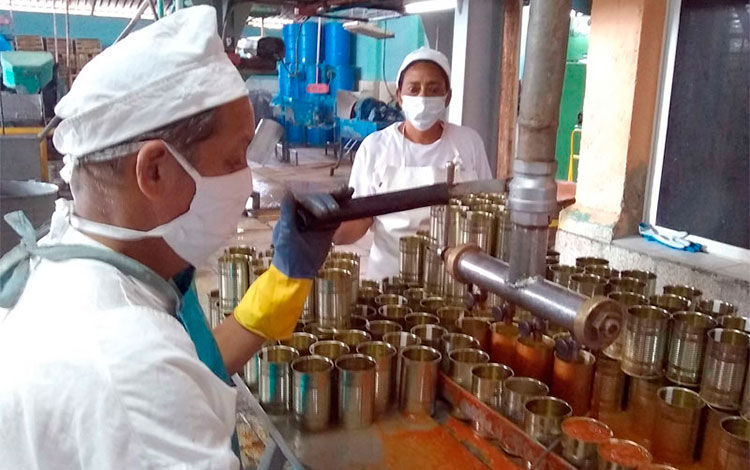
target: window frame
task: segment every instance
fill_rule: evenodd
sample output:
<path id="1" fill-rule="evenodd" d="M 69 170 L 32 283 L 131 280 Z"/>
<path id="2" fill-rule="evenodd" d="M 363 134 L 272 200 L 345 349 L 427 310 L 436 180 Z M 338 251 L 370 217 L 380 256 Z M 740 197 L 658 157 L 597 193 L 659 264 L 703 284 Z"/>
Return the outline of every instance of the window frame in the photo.
<path id="1" fill-rule="evenodd" d="M 655 115 L 648 176 L 644 201 L 643 220 L 652 225 L 661 233 L 665 235 L 675 235 L 680 231 L 656 224 L 668 124 L 673 81 L 675 60 L 682 6 L 682 0 L 668 0 L 666 20 L 665 24 L 655 110 Z M 693 242 L 703 245 L 708 253 L 742 262 L 750 262 L 750 250 L 699 236 L 690 234 L 687 239 Z"/>

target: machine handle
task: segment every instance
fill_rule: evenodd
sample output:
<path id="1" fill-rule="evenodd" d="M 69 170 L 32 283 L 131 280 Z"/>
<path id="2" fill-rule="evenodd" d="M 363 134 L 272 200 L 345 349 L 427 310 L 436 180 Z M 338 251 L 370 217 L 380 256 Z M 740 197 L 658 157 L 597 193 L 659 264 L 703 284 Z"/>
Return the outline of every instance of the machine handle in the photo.
<path id="1" fill-rule="evenodd" d="M 337 225 L 343 222 L 436 205 L 444 205 L 448 203 L 452 193 L 452 186 L 445 183 L 352 199 L 347 199 L 340 202 L 338 209 L 332 211 L 323 206 L 318 206 L 314 204 L 299 204 L 297 209 L 298 225 L 301 230 L 314 230 Z"/>

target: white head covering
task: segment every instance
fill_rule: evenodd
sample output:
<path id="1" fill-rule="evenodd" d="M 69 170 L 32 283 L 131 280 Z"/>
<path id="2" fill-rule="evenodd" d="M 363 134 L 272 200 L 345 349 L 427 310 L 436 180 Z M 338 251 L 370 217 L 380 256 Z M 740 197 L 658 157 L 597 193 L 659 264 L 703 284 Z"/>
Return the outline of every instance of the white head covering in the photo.
<path id="1" fill-rule="evenodd" d="M 240 75 L 225 53 L 221 39 L 217 36 L 217 18 L 215 9 L 208 6 L 195 6 L 181 10 L 131 34 L 121 41 L 105 50 L 85 66 L 75 81 L 70 91 L 55 107 L 55 112 L 62 120 L 55 131 L 53 141 L 57 150 L 73 159 L 111 146 L 203 111 L 216 107 L 248 94 Z"/>
<path id="2" fill-rule="evenodd" d="M 397 73 L 397 83 L 401 82 L 402 75 L 409 65 L 417 61 L 431 61 L 440 67 L 445 73 L 450 81 L 451 71 L 450 64 L 447 57 L 443 53 L 428 47 L 422 47 L 408 54 L 404 59 Z"/>

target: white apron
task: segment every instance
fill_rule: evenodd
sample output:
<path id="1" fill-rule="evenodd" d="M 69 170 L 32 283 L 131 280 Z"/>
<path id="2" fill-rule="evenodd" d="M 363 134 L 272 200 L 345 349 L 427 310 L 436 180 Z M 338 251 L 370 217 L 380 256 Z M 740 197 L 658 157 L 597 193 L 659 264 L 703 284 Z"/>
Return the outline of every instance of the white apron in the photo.
<path id="1" fill-rule="evenodd" d="M 411 210 L 378 216 L 374 218 L 372 229 L 374 237 L 369 258 L 366 278 L 377 281 L 399 274 L 399 239 L 404 236 L 413 235 L 418 231 L 429 229 L 430 207 Z M 446 181 L 446 168 L 430 166 L 406 166 L 406 144 L 404 136 L 400 166 L 386 166 L 382 174 L 378 194 L 426 186 Z M 467 169 L 464 165 L 457 148 L 450 141 L 444 129 L 438 150 L 449 154 L 446 164 L 451 161 L 456 165 L 455 182 L 472 181 L 477 179 L 476 169 Z"/>

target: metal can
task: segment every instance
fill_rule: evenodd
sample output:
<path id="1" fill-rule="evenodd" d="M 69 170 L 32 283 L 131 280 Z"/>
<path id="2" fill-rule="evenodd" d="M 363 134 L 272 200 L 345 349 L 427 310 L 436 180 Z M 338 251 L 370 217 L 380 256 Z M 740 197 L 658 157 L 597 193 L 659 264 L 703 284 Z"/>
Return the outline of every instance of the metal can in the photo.
<path id="1" fill-rule="evenodd" d="M 650 431 L 654 425 L 655 419 L 654 406 L 658 399 L 657 395 L 658 390 L 669 384 L 664 378 L 649 379 L 639 378 L 630 378 L 627 411 L 630 421 L 635 432 L 642 438 L 647 439 L 650 437 Z"/>
<path id="2" fill-rule="evenodd" d="M 555 354 L 551 390 L 551 394 L 565 400 L 571 407 L 575 415 L 585 415 L 590 407 L 593 382 L 594 378 L 595 356 L 587 351 L 580 350 L 572 360 L 566 360 Z"/>
<path id="3" fill-rule="evenodd" d="M 400 353 L 405 347 L 416 345 L 420 345 L 421 340 L 415 335 L 411 333 L 402 331 L 386 333 L 381 340 L 395 347 L 397 351 L 396 362 L 395 379 L 393 391 L 394 396 L 398 396 L 400 385 L 402 361 Z"/>
<path id="4" fill-rule="evenodd" d="M 731 412 L 716 409 L 707 405 L 707 412 L 706 423 L 701 436 L 699 438 L 699 442 L 702 442 L 701 462 L 705 468 L 714 468 L 715 463 L 720 441 L 722 436 L 721 421 L 728 416 L 733 416 Z"/>
<path id="5" fill-rule="evenodd" d="M 571 276 L 578 274 L 583 272 L 583 268 L 568 265 L 559 264 L 548 267 L 548 272 L 550 275 L 548 278 L 549 280 L 565 287 L 569 287 Z"/>
<path id="6" fill-rule="evenodd" d="M 647 290 L 647 286 L 645 282 L 639 280 L 634 278 L 620 277 L 609 279 L 608 286 L 609 292 L 624 292 L 645 295 Z M 643 303 L 644 304 L 648 304 L 648 299 Z"/>
<path id="7" fill-rule="evenodd" d="M 366 331 L 368 320 L 366 317 L 359 315 L 352 314 L 350 317 L 350 329 Z"/>
<path id="8" fill-rule="evenodd" d="M 438 366 L 441 360 L 441 355 L 436 349 L 426 346 L 412 345 L 401 349 L 400 356 L 401 362 L 399 396 L 399 408 L 402 413 L 409 414 L 421 414 L 432 415 L 434 411 L 435 400 L 437 392 Z"/>
<path id="9" fill-rule="evenodd" d="M 260 353 L 263 348 L 273 346 L 278 344 L 278 342 L 274 340 L 268 340 L 263 343 L 260 348 L 243 367 L 243 373 L 245 381 L 251 390 L 257 390 L 260 371 Z"/>
<path id="10" fill-rule="evenodd" d="M 296 350 L 300 356 L 305 356 L 309 355 L 310 346 L 317 341 L 317 337 L 311 333 L 299 332 L 294 332 L 290 338 L 278 341 L 281 345 L 288 346 Z"/>
<path id="11" fill-rule="evenodd" d="M 351 272 L 340 269 L 323 269 L 315 279 L 316 301 L 317 314 L 316 315 L 316 320 L 321 326 L 333 328 L 348 328 L 352 303 L 350 298 L 351 290 Z"/>
<path id="12" fill-rule="evenodd" d="M 696 392 L 680 387 L 665 387 L 658 390 L 657 394 L 656 421 L 659 426 L 654 426 L 651 438 L 651 450 L 654 457 L 659 461 L 667 461 L 674 464 L 688 464 L 693 461 L 701 416 L 705 403 Z"/>
<path id="13" fill-rule="evenodd" d="M 648 299 L 643 295 L 630 292 L 611 292 L 608 297 L 618 302 L 627 309 L 627 308 L 638 305 L 648 305 Z M 605 356 L 618 360 L 621 359 L 624 336 L 621 330 L 614 342 L 607 347 L 602 351 Z"/>
<path id="14" fill-rule="evenodd" d="M 382 341 L 371 341 L 362 343 L 357 346 L 357 353 L 366 355 L 372 358 L 376 362 L 375 375 L 375 393 L 374 400 L 375 414 L 378 415 L 385 413 L 396 400 L 396 396 L 393 393 L 395 379 L 397 355 L 397 349 L 393 346 Z"/>
<path id="15" fill-rule="evenodd" d="M 435 315 L 429 313 L 423 312 L 413 312 L 408 314 L 404 317 L 405 327 L 405 331 L 410 331 L 415 326 L 420 325 L 431 324 L 435 325 L 439 324 L 439 318 Z"/>
<path id="16" fill-rule="evenodd" d="M 750 421 L 750 366 L 748 366 L 747 371 L 745 382 L 745 386 L 742 400 L 740 410 L 740 415 L 744 418 Z"/>
<path id="17" fill-rule="evenodd" d="M 407 281 L 400 276 L 391 276 L 393 277 L 386 278 L 381 281 L 382 289 L 382 293 L 387 294 L 402 295 L 404 290 L 405 290 L 409 287 Z"/>
<path id="18" fill-rule="evenodd" d="M 378 341 L 382 340 L 383 336 L 388 333 L 402 331 L 402 326 L 395 322 L 387 320 L 372 320 L 368 321 L 367 330 L 371 335 L 373 340 Z"/>
<path id="19" fill-rule="evenodd" d="M 649 297 L 649 301 L 650 305 L 667 310 L 670 314 L 682 311 L 686 311 L 690 310 L 690 302 L 687 298 L 671 294 L 663 294 L 661 295 L 653 295 Z"/>
<path id="20" fill-rule="evenodd" d="M 408 302 L 406 298 L 399 294 L 381 294 L 375 298 L 375 304 L 378 309 L 383 306 L 388 305 L 399 305 L 408 306 Z"/>
<path id="21" fill-rule="evenodd" d="M 508 365 L 512 364 L 513 358 L 515 354 L 516 343 L 519 335 L 519 329 L 517 325 L 500 321 L 492 323 L 491 328 L 491 339 L 490 356 L 492 361 L 499 363 Z"/>
<path id="22" fill-rule="evenodd" d="M 299 353 L 291 347 L 278 345 L 263 348 L 260 353 L 259 396 L 259 400 L 267 412 L 273 414 L 286 413 L 290 409 L 291 381 L 292 383 L 290 363 L 299 357 Z"/>
<path id="23" fill-rule="evenodd" d="M 442 355 L 442 362 L 441 366 L 444 372 L 448 373 L 451 367 L 449 355 L 454 350 L 471 348 L 472 349 L 477 348 L 479 344 L 477 340 L 471 336 L 460 333 L 455 333 L 447 332 L 441 338 L 441 347 L 440 351 Z"/>
<path id="24" fill-rule="evenodd" d="M 460 332 L 476 338 L 479 343 L 479 348 L 485 351 L 489 351 L 491 335 L 491 318 L 462 316 L 455 322 Z"/>
<path id="25" fill-rule="evenodd" d="M 578 274 L 574 274 L 570 277 L 569 286 L 570 289 L 589 297 L 592 297 L 596 295 L 604 295 L 607 284 L 607 279 L 592 274 L 580 273 Z"/>
<path id="26" fill-rule="evenodd" d="M 291 364 L 293 377 L 292 390 L 292 411 L 297 422 L 305 429 L 309 431 L 318 431 L 326 429 L 329 424 L 331 415 L 332 379 L 334 364 L 330 359 L 320 356 L 306 356 L 294 360 Z"/>
<path id="27" fill-rule="evenodd" d="M 619 271 L 606 265 L 588 265 L 584 267 L 584 273 L 588 274 L 592 274 L 603 278 L 609 280 L 619 278 Z M 558 260 L 559 263 L 559 257 Z"/>
<path id="28" fill-rule="evenodd" d="M 338 417 L 343 429 L 359 429 L 367 427 L 373 423 L 375 408 L 375 381 L 376 361 L 369 356 L 362 354 L 348 354 L 340 357 L 334 362 L 338 373 Z"/>
<path id="29" fill-rule="evenodd" d="M 365 286 L 360 286 L 358 292 L 358 296 L 357 300 L 358 304 L 365 305 L 375 308 L 373 307 L 377 307 L 376 298 L 381 295 L 380 289 L 369 285 Z"/>
<path id="30" fill-rule="evenodd" d="M 720 409 L 736 410 L 740 406 L 743 383 L 748 363 L 748 348 L 750 344 L 750 336 L 746 333 L 734 330 L 715 328 L 708 332 L 708 343 L 700 389 L 700 395 L 710 405 Z"/>
<path id="31" fill-rule="evenodd" d="M 408 283 L 422 284 L 423 280 L 422 266 L 423 262 L 422 258 L 424 241 L 422 237 L 414 236 L 406 236 L 399 239 L 399 256 L 400 254 L 399 271 L 400 277 Z"/>
<path id="32" fill-rule="evenodd" d="M 358 315 L 368 320 L 372 320 L 376 319 L 377 315 L 377 309 L 370 305 L 366 304 L 357 304 L 353 310 L 352 315 Z"/>
<path id="33" fill-rule="evenodd" d="M 319 355 L 327 358 L 335 362 L 341 356 L 349 353 L 350 349 L 346 344 L 340 341 L 330 340 L 322 340 L 314 343 L 310 346 L 309 351 L 311 355 Z"/>
<path id="34" fill-rule="evenodd" d="M 404 291 L 404 296 L 407 300 L 407 305 L 414 311 L 419 311 L 421 307 L 421 300 L 427 298 L 427 294 L 424 288 L 418 287 L 410 288 Z"/>
<path id="35" fill-rule="evenodd" d="M 734 304 L 720 300 L 707 299 L 709 300 L 701 300 L 696 307 L 696 311 L 715 317 L 726 315 L 737 315 L 737 309 Z"/>
<path id="36" fill-rule="evenodd" d="M 360 270 L 359 263 L 359 258 L 356 254 L 356 259 L 344 258 L 336 258 L 330 259 L 324 264 L 324 269 L 338 269 L 343 270 L 349 273 L 350 285 L 349 300 L 352 307 L 357 304 L 358 300 L 359 282 L 359 274 Z"/>
<path id="37" fill-rule="evenodd" d="M 651 463 L 652 457 L 650 453 L 646 448 L 635 442 L 621 439 L 611 439 L 606 442 L 600 444 L 598 448 L 599 466 L 599 470 L 638 470 Z"/>
<path id="38" fill-rule="evenodd" d="M 315 322 L 311 322 L 304 326 L 303 330 L 304 332 L 312 334 L 320 341 L 333 339 L 333 337 L 337 330 L 333 328 L 324 327 Z"/>
<path id="39" fill-rule="evenodd" d="M 231 314 L 239 303 L 246 292 L 250 285 L 249 266 L 249 256 L 241 254 L 224 254 L 218 260 L 220 309 L 222 315 Z"/>
<path id="40" fill-rule="evenodd" d="M 597 455 L 597 448 L 599 444 L 606 442 L 613 436 L 613 433 L 607 425 L 593 418 L 575 416 L 566 418 L 561 425 L 562 437 L 561 437 L 563 457 L 574 466 L 581 470 L 595 470 L 598 462 Z"/>
<path id="41" fill-rule="evenodd" d="M 552 375 L 554 362 L 554 349 L 555 343 L 553 339 L 545 334 L 538 337 L 528 336 L 519 336 L 516 343 L 516 347 L 512 367 L 514 371 L 518 376 L 531 377 L 546 383 L 550 383 Z"/>
<path id="42" fill-rule="evenodd" d="M 447 207 L 444 205 L 430 206 L 430 223 L 429 236 L 434 242 L 436 246 L 447 246 L 445 235 L 446 224 L 445 220 Z"/>
<path id="43" fill-rule="evenodd" d="M 496 232 L 494 248 L 492 253 L 494 257 L 507 262 L 510 262 L 511 238 L 513 225 L 511 221 L 510 210 L 504 209 L 496 212 L 495 215 L 496 223 L 495 230 Z"/>
<path id="44" fill-rule="evenodd" d="M 478 349 L 468 348 L 463 349 L 454 349 L 449 353 L 450 367 L 450 375 L 453 380 L 464 389 L 471 391 L 472 383 L 472 377 L 471 372 L 473 367 L 477 365 L 489 362 L 489 355 L 485 352 Z"/>
<path id="45" fill-rule="evenodd" d="M 501 403 L 502 391 L 504 381 L 513 376 L 513 372 L 511 368 L 505 365 L 494 363 L 488 363 L 476 366 L 471 370 L 472 378 L 472 383 L 471 387 L 472 393 L 478 399 L 493 409 L 499 412 Z M 483 437 L 493 437 L 482 421 L 478 420 L 472 419 L 472 429 L 479 435 Z"/>
<path id="46" fill-rule="evenodd" d="M 530 399 L 541 396 L 546 396 L 549 392 L 549 388 L 543 383 L 533 378 L 513 376 L 505 380 L 501 394 L 501 413 L 517 425 L 522 426 L 524 421 L 524 405 Z"/>
<path id="47" fill-rule="evenodd" d="M 302 313 L 300 318 L 304 320 L 311 321 L 315 321 L 315 314 L 316 310 L 315 305 L 315 288 L 314 283 L 304 303 Z"/>
<path id="48" fill-rule="evenodd" d="M 692 310 L 695 310 L 703 295 L 702 291 L 695 287 L 684 285 L 667 285 L 663 287 L 663 294 L 671 294 L 686 298 L 690 301 L 691 306 Z"/>
<path id="49" fill-rule="evenodd" d="M 665 374 L 670 381 L 685 386 L 696 386 L 700 384 L 707 339 L 707 331 L 716 326 L 716 322 L 709 316 L 700 313 L 686 312 L 678 312 L 672 316 L 672 325 L 667 356 L 667 362 Z"/>
<path id="50" fill-rule="evenodd" d="M 448 332 L 459 332 L 460 330 L 457 324 L 457 321 L 464 316 L 468 316 L 468 311 L 461 307 L 443 307 L 438 309 L 436 314 L 439 319 L 439 324 L 445 328 Z"/>
<path id="51" fill-rule="evenodd" d="M 405 305 L 397 305 L 394 304 L 390 305 L 385 305 L 381 306 L 378 310 L 378 316 L 380 319 L 387 320 L 395 322 L 404 327 L 405 323 L 405 318 L 407 314 L 412 313 L 412 309 Z"/>
<path id="52" fill-rule="evenodd" d="M 721 436 L 714 466 L 715 470 L 735 470 L 746 469 L 750 460 L 750 422 L 740 417 L 732 417 L 723 418 L 720 424 L 721 430 Z"/>
<path id="53" fill-rule="evenodd" d="M 727 329 L 733 329 L 745 332 L 750 332 L 750 318 L 746 317 L 735 316 L 729 315 L 722 316 L 718 317 L 718 322 L 721 327 Z"/>
<path id="54" fill-rule="evenodd" d="M 428 313 L 435 314 L 437 313 L 437 310 L 445 306 L 445 300 L 443 297 L 433 296 L 434 297 L 429 297 L 420 301 L 420 310 Z"/>
<path id="55" fill-rule="evenodd" d="M 572 415 L 572 409 L 568 403 L 558 398 L 545 396 L 533 398 L 527 401 L 524 406 L 524 431 L 531 437 L 546 447 L 551 445 L 558 440 L 561 434 L 561 425 L 563 420 Z"/>
<path id="56" fill-rule="evenodd" d="M 440 351 L 441 347 L 441 337 L 447 333 L 446 329 L 436 324 L 422 324 L 413 326 L 410 330 L 410 332 L 420 338 L 421 344 L 432 347 Z"/>
<path id="57" fill-rule="evenodd" d="M 333 339 L 336 341 L 340 341 L 347 345 L 351 349 L 349 350 L 354 350 L 360 344 L 371 340 L 371 335 L 365 331 L 354 329 L 349 329 L 347 330 L 340 330 L 335 334 Z"/>
<path id="58" fill-rule="evenodd" d="M 443 292 L 443 296 L 447 304 L 454 302 L 460 302 L 462 303 L 467 291 L 467 286 L 464 284 L 456 280 L 453 276 L 448 273 L 446 273 L 444 277 Z"/>
<path id="59" fill-rule="evenodd" d="M 644 295 L 650 296 L 655 294 L 656 290 L 656 282 L 657 278 L 656 274 L 648 271 L 636 270 L 625 270 L 620 273 L 621 277 L 634 278 L 645 283 L 646 285 L 646 291 Z"/>
<path id="60" fill-rule="evenodd" d="M 619 361 L 600 354 L 597 358 L 597 364 L 594 376 L 594 382 L 591 405 L 592 409 L 592 415 L 601 417 L 603 413 L 607 413 L 619 411 L 621 407 L 624 392 L 625 376 L 621 369 Z"/>
<path id="61" fill-rule="evenodd" d="M 423 265 L 424 288 L 428 295 L 441 295 L 443 291 L 444 278 L 445 274 L 444 265 L 443 261 L 439 255 L 437 246 L 425 246 Z"/>
<path id="62" fill-rule="evenodd" d="M 628 375 L 641 378 L 657 378 L 662 376 L 664 357 L 668 336 L 668 330 L 669 314 L 666 310 L 652 306 L 635 306 L 629 308 L 625 316 L 624 340 L 621 366 L 623 371 Z"/>
<path id="63" fill-rule="evenodd" d="M 466 212 L 461 234 L 461 244 L 472 244 L 476 245 L 484 252 L 488 254 L 492 254 L 495 236 L 495 218 L 492 213 L 475 210 L 470 210 Z"/>
<path id="64" fill-rule="evenodd" d="M 608 266 L 610 262 L 606 259 L 597 257 L 578 257 L 575 261 L 577 267 L 584 268 L 587 266 L 597 265 L 598 266 Z"/>

